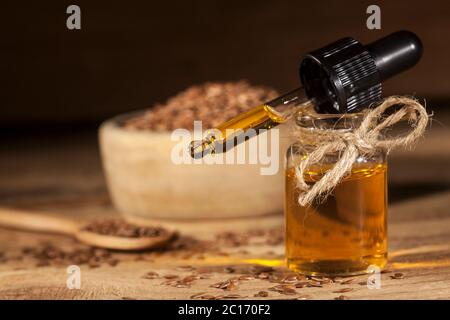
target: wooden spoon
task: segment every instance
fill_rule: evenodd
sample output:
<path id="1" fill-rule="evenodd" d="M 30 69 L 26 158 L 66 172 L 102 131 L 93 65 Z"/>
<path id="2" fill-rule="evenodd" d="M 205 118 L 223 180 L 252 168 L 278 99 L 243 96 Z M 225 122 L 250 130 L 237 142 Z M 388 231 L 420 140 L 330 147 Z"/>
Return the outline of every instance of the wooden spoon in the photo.
<path id="1" fill-rule="evenodd" d="M 176 232 L 172 230 L 167 230 L 168 232 L 160 236 L 148 237 L 142 237 L 136 238 L 105 235 L 89 231 L 83 230 L 87 224 L 61 218 L 42 213 L 6 208 L 0 208 L 0 226 L 22 230 L 49 233 L 61 234 L 73 237 L 82 242 L 88 245 L 108 249 L 128 251 L 151 249 L 164 245 L 175 236 Z"/>

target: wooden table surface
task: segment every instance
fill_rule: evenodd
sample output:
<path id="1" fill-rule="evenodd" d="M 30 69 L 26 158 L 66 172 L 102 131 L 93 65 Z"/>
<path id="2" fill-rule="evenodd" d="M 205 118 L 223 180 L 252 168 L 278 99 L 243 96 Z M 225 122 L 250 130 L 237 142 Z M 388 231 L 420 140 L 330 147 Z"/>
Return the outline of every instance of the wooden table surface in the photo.
<path id="1" fill-rule="evenodd" d="M 337 283 L 298 289 L 296 295 L 284 295 L 270 290 L 267 299 L 304 298 L 321 299 L 332 299 L 342 294 L 351 299 L 450 299 L 450 133 L 445 126 L 435 125 L 418 147 L 412 153 L 398 152 L 391 156 L 390 168 L 389 246 L 390 254 L 389 272 L 381 274 L 381 289 L 369 289 L 366 285 L 367 276 L 358 277 L 354 282 L 345 286 Z M 274 266 L 277 271 L 283 272 L 283 245 L 254 241 L 238 248 L 226 247 L 221 253 L 207 251 L 201 256 L 185 256 L 177 254 L 117 254 L 121 261 L 117 266 L 103 265 L 95 269 L 81 264 L 81 289 L 71 290 L 66 287 L 67 274 L 65 265 L 36 266 L 36 261 L 13 259 L 0 259 L 0 299 L 188 299 L 194 294 L 203 292 L 213 295 L 237 294 L 244 298 L 253 298 L 255 293 L 275 285 L 263 279 L 240 281 L 238 289 L 228 292 L 210 286 L 215 283 L 239 275 L 239 271 L 231 275 L 223 271 L 226 266 L 252 264 L 256 262 Z M 96 143 L 95 135 L 87 135 L 3 142 L 0 155 L 0 206 L 40 210 L 78 220 L 117 215 L 109 200 L 103 179 Z M 30 233 L 0 228 L 0 253 L 7 257 L 17 256 L 24 247 L 35 247 L 44 242 L 49 242 L 63 248 L 72 248 L 75 241 L 61 236 Z M 190 287 L 178 287 L 165 283 L 164 275 L 177 274 L 181 276 L 194 274 L 207 266 L 214 266 L 207 279 L 196 280 Z M 158 273 L 158 279 L 143 279 L 144 275 L 151 271 Z M 404 275 L 404 279 L 392 279 L 392 275 L 399 272 Z M 348 293 L 337 293 L 341 288 L 353 288 Z M 215 234 L 204 235 L 204 240 L 213 239 Z M 178 268 L 187 265 L 192 266 L 192 271 Z"/>

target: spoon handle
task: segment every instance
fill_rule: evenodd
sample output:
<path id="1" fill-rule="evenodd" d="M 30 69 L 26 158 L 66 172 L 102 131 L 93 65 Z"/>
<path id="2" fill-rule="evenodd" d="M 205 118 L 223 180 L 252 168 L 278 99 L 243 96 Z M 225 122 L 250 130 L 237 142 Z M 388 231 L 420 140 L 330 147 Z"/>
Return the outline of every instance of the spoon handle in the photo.
<path id="1" fill-rule="evenodd" d="M 46 213 L 14 209 L 0 207 L 0 226 L 22 230 L 49 233 L 53 233 L 70 235 L 74 235 L 78 230 L 80 226 L 78 223 L 62 218 L 49 215 Z"/>

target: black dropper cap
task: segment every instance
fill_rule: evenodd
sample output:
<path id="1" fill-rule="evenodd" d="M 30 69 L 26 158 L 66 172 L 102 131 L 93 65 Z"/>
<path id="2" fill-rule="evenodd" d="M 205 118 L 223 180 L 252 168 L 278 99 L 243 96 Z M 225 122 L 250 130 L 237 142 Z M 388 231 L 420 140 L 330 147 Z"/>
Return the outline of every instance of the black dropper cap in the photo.
<path id="1" fill-rule="evenodd" d="M 368 45 L 364 46 L 353 38 L 344 38 L 308 54 L 303 57 L 300 66 L 300 77 L 306 93 L 310 99 L 314 99 L 317 111 L 323 113 L 340 113 L 355 112 L 380 100 L 382 91 L 381 82 L 415 65 L 420 59 L 423 49 L 421 41 L 414 33 L 407 31 L 398 31 Z"/>

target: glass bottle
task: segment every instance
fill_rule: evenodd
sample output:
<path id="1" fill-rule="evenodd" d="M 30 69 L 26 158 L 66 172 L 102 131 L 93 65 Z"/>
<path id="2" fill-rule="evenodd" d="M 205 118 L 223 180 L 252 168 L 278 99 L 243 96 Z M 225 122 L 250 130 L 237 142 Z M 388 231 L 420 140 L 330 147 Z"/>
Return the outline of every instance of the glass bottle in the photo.
<path id="1" fill-rule="evenodd" d="M 354 163 L 350 174 L 346 175 L 325 199 L 318 197 L 309 206 L 301 206 L 298 202 L 299 191 L 297 187 L 295 168 L 315 147 L 314 134 L 302 136 L 289 147 L 287 152 L 285 205 L 286 253 L 288 267 L 298 272 L 311 275 L 340 276 L 361 274 L 384 268 L 387 262 L 387 172 L 386 153 L 381 150 L 370 156 L 359 156 Z M 358 127 L 364 115 L 360 113 L 352 113 L 343 115 L 329 114 L 317 114 L 310 107 L 299 111 L 295 118 L 295 125 L 307 130 L 338 130 L 351 131 Z M 337 152 L 325 156 L 319 164 L 309 168 L 304 175 L 304 180 L 311 184 L 318 180 L 340 158 Z"/>

